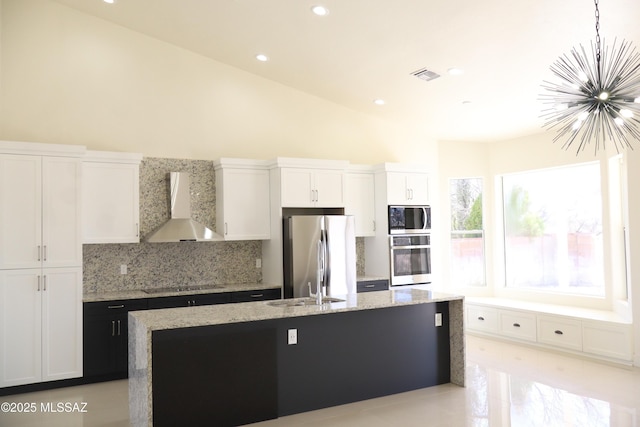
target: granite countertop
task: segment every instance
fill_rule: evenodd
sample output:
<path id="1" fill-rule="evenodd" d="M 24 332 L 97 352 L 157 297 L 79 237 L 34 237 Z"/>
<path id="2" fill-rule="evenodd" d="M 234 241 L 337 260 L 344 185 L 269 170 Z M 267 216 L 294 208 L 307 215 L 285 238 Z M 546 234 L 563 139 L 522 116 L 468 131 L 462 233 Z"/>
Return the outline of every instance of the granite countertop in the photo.
<path id="1" fill-rule="evenodd" d="M 151 298 L 173 296 L 219 293 L 243 291 L 250 291 L 280 288 L 280 286 L 269 284 L 249 283 L 247 284 L 226 284 L 214 285 L 205 289 L 194 289 L 179 291 L 172 291 L 148 293 L 141 289 L 135 290 L 108 291 L 104 292 L 87 292 L 83 293 L 83 302 L 96 302 L 122 300 Z"/>
<path id="2" fill-rule="evenodd" d="M 347 295 L 340 297 L 346 301 L 326 303 L 321 306 L 316 305 L 300 306 L 272 306 L 273 301 L 261 301 L 233 304 L 175 308 L 133 312 L 128 313 L 133 318 L 138 326 L 148 331 L 172 329 L 263 320 L 292 317 L 316 315 L 352 311 L 384 308 L 405 305 L 419 304 L 457 300 L 464 300 L 463 296 L 416 289 L 400 289 Z"/>

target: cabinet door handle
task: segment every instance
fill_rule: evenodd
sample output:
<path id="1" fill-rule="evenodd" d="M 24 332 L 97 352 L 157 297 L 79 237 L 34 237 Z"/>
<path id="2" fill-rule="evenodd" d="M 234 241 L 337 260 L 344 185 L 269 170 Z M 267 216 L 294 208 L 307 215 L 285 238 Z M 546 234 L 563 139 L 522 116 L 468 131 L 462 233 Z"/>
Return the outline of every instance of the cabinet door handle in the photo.
<path id="1" fill-rule="evenodd" d="M 41 261 L 41 247 L 39 244 L 37 247 L 37 261 Z"/>
<path id="2" fill-rule="evenodd" d="M 376 231 L 376 221 L 374 220 L 372 221 L 373 225 L 373 231 Z"/>
<path id="3" fill-rule="evenodd" d="M 227 235 L 228 235 L 228 224 L 226 221 L 224 224 L 224 234 Z"/>
<path id="4" fill-rule="evenodd" d="M 45 246 L 42 248 L 44 248 L 43 253 L 44 253 L 43 257 L 43 261 L 47 261 L 47 245 L 43 245 Z"/>
<path id="5" fill-rule="evenodd" d="M 37 277 L 37 291 L 39 292 L 41 289 L 41 277 L 39 274 Z"/>
<path id="6" fill-rule="evenodd" d="M 115 336 L 115 321 L 112 320 L 112 337 Z"/>
<path id="7" fill-rule="evenodd" d="M 513 326 L 517 328 L 521 327 L 522 326 L 518 323 L 513 323 Z"/>
<path id="8" fill-rule="evenodd" d="M 42 290 L 44 291 L 48 290 L 46 289 L 47 287 L 47 277 L 48 276 L 44 275 L 42 277 L 42 283 L 43 285 Z"/>
<path id="9" fill-rule="evenodd" d="M 140 236 L 139 227 L 139 223 L 136 223 L 136 237 L 139 237 Z"/>
<path id="10" fill-rule="evenodd" d="M 482 316 L 478 316 L 478 320 L 483 321 L 486 319 Z"/>
<path id="11" fill-rule="evenodd" d="M 112 305 L 108 306 L 108 309 L 119 309 L 124 308 L 124 305 Z"/>
<path id="12" fill-rule="evenodd" d="M 117 323 L 118 327 L 117 325 L 117 335 L 120 336 L 121 334 L 121 320 L 118 320 Z"/>
<path id="13" fill-rule="evenodd" d="M 563 331 L 559 330 L 555 330 L 554 333 L 558 335 L 563 335 Z"/>

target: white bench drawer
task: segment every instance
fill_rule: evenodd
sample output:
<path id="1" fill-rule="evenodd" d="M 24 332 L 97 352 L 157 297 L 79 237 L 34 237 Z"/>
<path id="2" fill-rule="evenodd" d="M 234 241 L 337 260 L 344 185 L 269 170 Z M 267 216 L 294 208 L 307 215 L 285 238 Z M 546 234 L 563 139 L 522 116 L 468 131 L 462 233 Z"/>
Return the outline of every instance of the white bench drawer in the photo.
<path id="1" fill-rule="evenodd" d="M 552 316 L 538 315 L 538 342 L 545 344 L 556 346 L 578 351 L 582 351 L 582 325 L 580 321 Z"/>
<path id="2" fill-rule="evenodd" d="M 480 306 L 467 305 L 467 328 L 472 330 L 488 332 L 498 332 L 497 310 L 493 308 L 489 308 Z"/>
<path id="3" fill-rule="evenodd" d="M 499 332 L 504 335 L 516 338 L 535 342 L 537 338 L 536 329 L 536 318 L 535 314 L 522 312 L 506 310 L 499 310 Z"/>

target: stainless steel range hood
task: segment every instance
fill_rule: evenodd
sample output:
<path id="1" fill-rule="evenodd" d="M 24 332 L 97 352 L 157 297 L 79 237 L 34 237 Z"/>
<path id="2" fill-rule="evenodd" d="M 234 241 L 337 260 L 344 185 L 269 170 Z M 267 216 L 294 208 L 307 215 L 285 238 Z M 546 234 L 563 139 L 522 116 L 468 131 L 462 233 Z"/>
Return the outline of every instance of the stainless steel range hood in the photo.
<path id="1" fill-rule="evenodd" d="M 191 218 L 190 182 L 190 178 L 187 173 L 179 172 L 170 172 L 170 208 L 171 214 L 170 219 L 156 230 L 147 238 L 147 242 L 156 243 L 166 242 L 203 241 L 223 241 L 223 237 L 201 224 Z"/>

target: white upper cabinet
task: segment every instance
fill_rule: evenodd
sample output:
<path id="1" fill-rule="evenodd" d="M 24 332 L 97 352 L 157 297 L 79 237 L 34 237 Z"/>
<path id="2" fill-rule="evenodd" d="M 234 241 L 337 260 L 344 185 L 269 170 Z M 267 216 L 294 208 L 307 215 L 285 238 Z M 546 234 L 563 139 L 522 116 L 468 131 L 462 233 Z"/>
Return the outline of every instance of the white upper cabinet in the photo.
<path id="1" fill-rule="evenodd" d="M 410 205 L 429 204 L 429 175 L 426 173 L 412 172 L 387 172 L 387 202 L 391 205 L 399 204 L 400 205 L 405 204 Z"/>
<path id="2" fill-rule="evenodd" d="M 83 235 L 83 243 L 139 243 L 139 166 L 142 159 L 142 154 L 89 151 L 83 160 L 82 195 L 83 219 L 82 223 Z"/>
<path id="3" fill-rule="evenodd" d="M 374 175 L 372 170 L 360 170 L 356 171 L 350 168 L 350 170 L 346 175 L 346 181 L 345 214 L 350 215 L 354 215 L 356 236 L 360 237 L 375 236 L 375 198 Z"/>
<path id="4" fill-rule="evenodd" d="M 345 173 L 344 168 L 335 169 L 330 167 L 323 168 L 314 162 L 313 167 L 283 167 L 281 170 L 281 203 L 282 207 L 345 207 Z"/>
<path id="5" fill-rule="evenodd" d="M 227 240 L 262 240 L 270 238 L 270 182 L 269 172 L 265 165 L 258 161 L 225 158 L 214 162 L 216 185 L 216 231 Z"/>
<path id="6" fill-rule="evenodd" d="M 11 154 L 0 154 L 0 269 L 75 266 L 82 266 L 81 225 L 81 185 L 81 164 L 79 158 Z"/>

